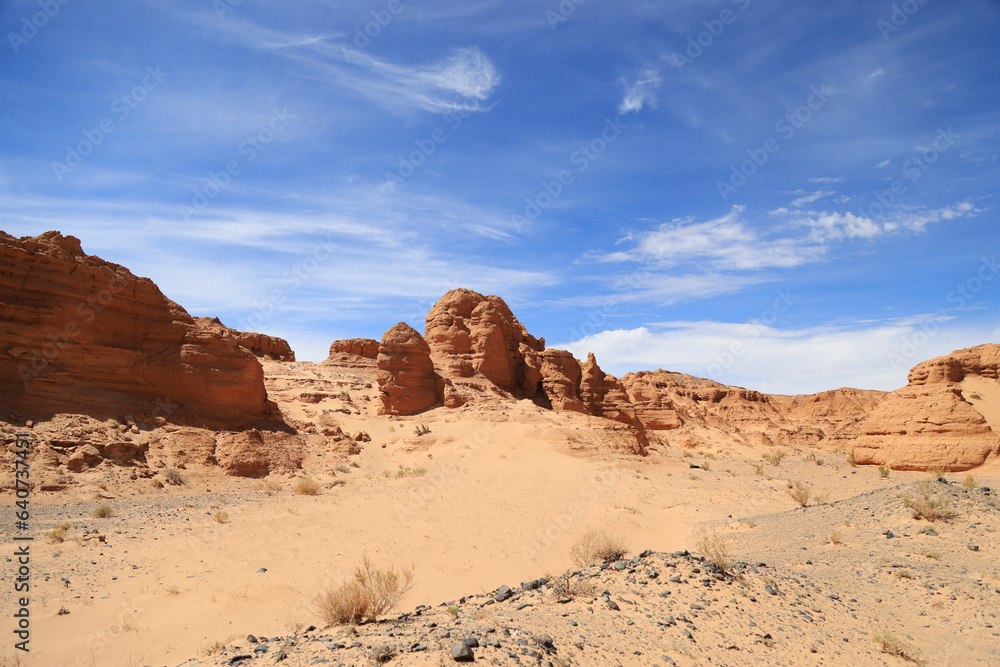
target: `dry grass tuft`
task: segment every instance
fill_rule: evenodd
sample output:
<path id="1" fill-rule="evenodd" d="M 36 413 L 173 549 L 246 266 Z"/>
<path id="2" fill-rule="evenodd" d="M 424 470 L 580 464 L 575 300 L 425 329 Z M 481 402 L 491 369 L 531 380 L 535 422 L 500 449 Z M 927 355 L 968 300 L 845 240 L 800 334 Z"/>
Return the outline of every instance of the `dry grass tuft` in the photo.
<path id="1" fill-rule="evenodd" d="M 169 484 L 177 486 L 183 485 L 186 483 L 184 478 L 180 471 L 176 468 L 168 468 L 164 473 L 164 480 Z"/>
<path id="2" fill-rule="evenodd" d="M 110 517 L 114 515 L 114 511 L 108 504 L 102 504 L 96 508 L 92 514 L 93 518 L 106 518 Z"/>
<path id="3" fill-rule="evenodd" d="M 228 513 L 224 511 L 219 511 L 214 516 L 214 520 L 220 524 L 224 524 L 229 523 L 230 519 Z"/>
<path id="4" fill-rule="evenodd" d="M 570 554 L 573 561 L 578 567 L 583 567 L 592 563 L 603 563 L 618 560 L 624 557 L 629 551 L 628 547 L 622 538 L 603 529 L 595 529 L 591 528 L 572 546 Z"/>
<path id="5" fill-rule="evenodd" d="M 951 507 L 951 496 L 946 493 L 935 494 L 930 484 L 925 483 L 918 486 L 919 498 L 907 497 L 903 499 L 904 504 L 913 512 L 914 518 L 923 519 L 932 522 L 939 520 L 947 521 L 954 516 Z"/>
<path id="6" fill-rule="evenodd" d="M 356 568 L 353 578 L 336 587 L 328 589 L 318 595 L 316 602 L 320 615 L 328 625 L 360 624 L 366 622 L 372 622 L 396 606 L 404 594 L 412 588 L 414 578 L 412 565 L 398 572 L 392 568 L 381 570 L 375 569 L 369 558 L 365 556 L 361 565 Z"/>
<path id="7" fill-rule="evenodd" d="M 703 536 L 698 545 L 699 550 L 705 554 L 708 558 L 716 567 L 720 571 L 726 573 L 730 572 L 734 564 L 729 558 L 728 544 L 723 537 L 713 530 Z"/>
<path id="8" fill-rule="evenodd" d="M 829 540 L 831 544 L 838 545 L 843 543 L 844 535 L 840 531 L 834 530 L 831 533 Z"/>
<path id="9" fill-rule="evenodd" d="M 880 477 L 884 479 L 889 477 L 890 473 L 890 468 L 881 464 L 878 469 Z"/>
<path id="10" fill-rule="evenodd" d="M 974 489 L 978 487 L 978 485 L 973 475 L 970 474 L 966 476 L 965 480 L 961 483 L 963 487 L 969 489 Z"/>
<path id="11" fill-rule="evenodd" d="M 321 487 L 318 482 L 309 477 L 304 477 L 298 482 L 294 488 L 295 494 L 314 496 L 319 494 Z"/>
<path id="12" fill-rule="evenodd" d="M 789 484 L 788 492 L 792 499 L 802 507 L 807 507 L 812 496 L 812 488 L 801 481 L 795 481 L 794 484 Z"/>
<path id="13" fill-rule="evenodd" d="M 874 635 L 873 639 L 881 648 L 882 652 L 899 657 L 905 660 L 913 662 L 917 664 L 924 664 L 918 651 L 895 636 L 888 629 L 884 629 Z"/>
<path id="14" fill-rule="evenodd" d="M 551 590 L 553 596 L 557 599 L 562 599 L 580 597 L 596 597 L 596 589 L 595 585 L 586 580 L 575 578 L 572 573 L 568 572 L 558 577 L 551 580 L 552 586 Z"/>

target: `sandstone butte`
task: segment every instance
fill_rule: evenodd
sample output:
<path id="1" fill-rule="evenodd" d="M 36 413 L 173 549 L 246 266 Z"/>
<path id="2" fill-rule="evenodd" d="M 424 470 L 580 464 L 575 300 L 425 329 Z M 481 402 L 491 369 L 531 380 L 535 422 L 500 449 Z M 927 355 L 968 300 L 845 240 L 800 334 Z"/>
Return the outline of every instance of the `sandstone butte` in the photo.
<path id="1" fill-rule="evenodd" d="M 585 363 L 531 335 L 500 297 L 458 288 L 445 294 L 427 315 L 423 335 L 403 322 L 391 327 L 381 339 L 351 339 L 333 342 L 327 363 L 346 374 L 373 373 L 380 389 L 378 413 L 402 417 L 434 409 L 469 411 L 469 419 L 487 419 L 511 400 L 529 400 L 544 409 L 584 415 L 586 428 L 606 433 L 609 447 L 642 456 L 653 443 L 692 449 L 736 443 L 767 446 L 817 446 L 837 451 L 853 451 L 857 462 L 907 469 L 966 470 L 1000 455 L 999 427 L 984 397 L 1000 400 L 997 375 L 1000 345 L 983 345 L 918 364 L 910 373 L 908 386 L 891 393 L 845 388 L 810 395 L 776 396 L 665 370 L 630 373 L 619 379 L 602 371 L 591 353 Z M 89 439 L 85 433 L 53 441 L 46 458 L 78 470 L 103 456 L 122 463 L 175 456 L 223 466 L 231 475 L 260 476 L 273 469 L 297 470 L 307 446 L 329 446 L 334 453 L 356 451 L 361 439 L 347 437 L 326 413 L 320 431 L 285 418 L 268 396 L 260 360 L 293 363 L 294 353 L 283 339 L 232 330 L 214 318 L 193 318 L 145 278 L 136 277 L 125 268 L 84 253 L 78 240 L 55 232 L 19 239 L 0 232 L 0 397 L 5 418 L 39 420 L 76 415 L 119 419 L 133 436 L 145 428 L 140 438 Z"/>

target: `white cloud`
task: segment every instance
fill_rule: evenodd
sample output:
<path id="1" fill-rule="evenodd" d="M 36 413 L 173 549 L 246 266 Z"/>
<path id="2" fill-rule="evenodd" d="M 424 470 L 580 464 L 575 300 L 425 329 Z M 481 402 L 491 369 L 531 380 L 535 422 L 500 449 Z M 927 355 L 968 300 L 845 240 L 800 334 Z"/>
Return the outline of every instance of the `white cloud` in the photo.
<path id="1" fill-rule="evenodd" d="M 845 178 L 839 177 L 816 177 L 814 178 L 809 178 L 808 181 L 812 183 L 819 183 L 823 184 L 843 182 Z"/>
<path id="2" fill-rule="evenodd" d="M 809 211 L 800 213 L 779 209 L 769 212 L 773 215 L 789 215 L 792 223 L 809 228 L 809 241 L 818 244 L 824 244 L 845 239 L 869 239 L 904 231 L 923 232 L 929 224 L 964 217 L 974 217 L 987 209 L 978 208 L 969 202 L 960 202 L 950 206 L 934 209 L 928 209 L 921 207 L 913 207 L 896 211 L 886 216 L 881 222 L 851 213 Z"/>
<path id="3" fill-rule="evenodd" d="M 874 168 L 881 169 L 881 168 L 885 168 L 891 165 L 891 159 L 887 159 L 880 162 L 874 166 Z"/>
<path id="4" fill-rule="evenodd" d="M 791 202 L 791 206 L 798 208 L 802 207 L 803 205 L 810 204 L 818 200 L 835 194 L 834 190 L 825 189 L 821 189 L 808 195 L 805 195 L 796 199 Z"/>
<path id="5" fill-rule="evenodd" d="M 823 253 L 823 249 L 792 238 L 764 239 L 758 231 L 746 225 L 743 219 L 744 207 L 734 205 L 729 213 L 719 218 L 698 224 L 688 219 L 663 224 L 656 230 L 642 234 L 633 254 L 656 264 L 669 266 L 688 261 L 702 262 L 718 270 L 757 270 L 774 267 L 791 268 L 818 259 Z"/>
<path id="6" fill-rule="evenodd" d="M 968 329 L 940 320 L 927 344 L 913 347 L 912 341 L 925 341 L 920 324 L 927 318 L 910 319 L 878 322 L 866 327 L 820 327 L 799 330 L 778 328 L 760 323 L 734 323 L 711 321 L 666 323 L 655 326 L 605 331 L 573 342 L 554 345 L 569 350 L 579 358 L 585 359 L 587 352 L 594 352 L 603 370 L 620 376 L 627 372 L 662 368 L 771 393 L 787 394 L 814 393 L 846 386 L 867 389 L 893 390 L 905 385 L 908 370 L 921 361 L 991 340 L 988 328 Z M 782 315 L 768 309 L 761 312 L 761 319 L 780 323 Z M 788 308 L 795 309 L 794 300 Z"/>
<path id="7" fill-rule="evenodd" d="M 658 69 L 643 69 L 635 78 L 631 79 L 624 77 L 618 81 L 625 87 L 624 95 L 619 107 L 619 113 L 639 112 L 645 106 L 656 108 L 656 92 L 662 81 Z"/>
<path id="8" fill-rule="evenodd" d="M 881 76 L 885 74 L 884 70 L 882 68 L 878 68 L 870 73 L 865 77 L 868 79 L 872 79 Z"/>
<path id="9" fill-rule="evenodd" d="M 217 40 L 221 35 L 246 48 L 284 57 L 298 66 L 300 76 L 336 83 L 389 109 L 417 109 L 437 113 L 458 110 L 478 111 L 484 110 L 479 103 L 488 99 L 501 81 L 501 75 L 490 59 L 477 46 L 455 49 L 449 56 L 436 62 L 420 64 L 393 62 L 379 58 L 340 41 L 342 34 L 296 34 L 278 31 L 237 17 L 229 17 L 222 23 L 206 22 L 204 12 L 190 11 L 185 14 L 198 30 L 206 30 L 206 25 L 213 25 L 212 37 Z"/>
<path id="10" fill-rule="evenodd" d="M 501 81 L 501 75 L 491 61 L 476 47 L 457 49 L 448 57 L 438 62 L 416 66 L 391 63 L 354 49 L 343 47 L 342 52 L 346 61 L 360 69 L 355 73 L 336 72 L 341 82 L 383 103 L 402 103 L 431 112 L 444 112 L 452 110 L 481 110 L 478 102 L 487 100 Z"/>
<path id="11" fill-rule="evenodd" d="M 857 216 L 850 212 L 843 214 L 836 212 L 829 213 L 823 212 L 811 217 L 801 218 L 798 222 L 807 226 L 811 227 L 810 239 L 818 243 L 847 238 L 873 238 L 884 232 L 882 226 L 870 219 Z"/>

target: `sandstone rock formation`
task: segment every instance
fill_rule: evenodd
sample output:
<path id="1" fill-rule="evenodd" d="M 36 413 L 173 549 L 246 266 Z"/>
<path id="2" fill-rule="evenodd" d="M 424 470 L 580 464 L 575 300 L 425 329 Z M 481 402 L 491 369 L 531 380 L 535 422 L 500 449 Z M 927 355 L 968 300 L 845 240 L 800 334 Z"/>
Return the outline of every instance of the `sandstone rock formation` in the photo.
<path id="1" fill-rule="evenodd" d="M 84 253 L 78 239 L 55 232 L 19 239 L 0 232 L 0 341 L 0 401 L 5 406 L 39 418 L 62 412 L 117 416 L 128 412 L 143 420 L 188 421 L 214 427 L 244 428 L 276 417 L 276 407 L 267 400 L 260 362 L 233 339 L 199 326 L 183 308 L 165 297 L 149 279 L 136 277 L 125 268 Z"/>
<path id="2" fill-rule="evenodd" d="M 246 348 L 259 357 L 265 357 L 280 361 L 295 361 L 295 355 L 287 341 L 283 339 L 259 333 L 238 331 L 225 326 L 218 318 L 194 317 L 194 321 L 203 328 L 224 338 L 233 339 L 241 346 Z"/>
<path id="3" fill-rule="evenodd" d="M 381 391 L 382 413 L 396 415 L 413 415 L 428 409 L 441 402 L 443 398 L 443 381 L 435 371 L 430 348 L 422 336 L 407 324 L 400 322 L 385 333 L 379 345 L 377 382 Z"/>
<path id="4" fill-rule="evenodd" d="M 525 362 L 525 351 L 543 352 L 545 339 L 537 339 L 529 334 L 500 297 L 494 295 L 486 296 L 467 289 L 454 289 L 445 294 L 427 314 L 425 330 L 425 339 L 430 348 L 433 361 L 444 377 L 469 378 L 478 373 L 506 392 L 519 391 L 531 396 L 537 392 L 539 377 L 537 368 L 531 372 Z"/>
<path id="5" fill-rule="evenodd" d="M 342 354 L 358 356 L 374 360 L 377 358 L 379 350 L 379 341 L 374 339 L 362 338 L 353 338 L 334 341 L 331 345 L 329 351 L 329 357 Z"/>
<path id="6" fill-rule="evenodd" d="M 861 425 L 861 435 L 853 445 L 857 462 L 884 465 L 899 470 L 927 470 L 938 468 L 949 471 L 962 471 L 981 465 L 991 456 L 1000 456 L 1000 435 L 994 431 L 988 419 L 963 393 L 963 383 L 978 379 L 989 387 L 996 387 L 1000 365 L 1000 345 L 988 344 L 958 351 L 921 363 L 910 370 L 907 386 L 891 393 L 888 399 L 876 408 Z"/>

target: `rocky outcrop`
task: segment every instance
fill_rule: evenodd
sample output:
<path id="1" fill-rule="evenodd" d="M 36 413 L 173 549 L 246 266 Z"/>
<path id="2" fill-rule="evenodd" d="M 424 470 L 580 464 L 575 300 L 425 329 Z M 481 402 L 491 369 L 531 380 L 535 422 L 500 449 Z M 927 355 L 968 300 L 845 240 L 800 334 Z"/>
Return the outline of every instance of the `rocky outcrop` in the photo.
<path id="1" fill-rule="evenodd" d="M 579 361 L 568 351 L 556 349 L 547 349 L 540 353 L 541 361 L 541 386 L 545 396 L 552 408 L 558 411 L 573 411 L 583 413 L 587 411 L 581 401 L 579 393 L 582 374 Z"/>
<path id="2" fill-rule="evenodd" d="M 443 382 L 436 372 L 431 357 L 431 351 L 427 343 L 419 333 L 407 324 L 400 322 L 385 333 L 379 345 L 377 381 L 381 391 L 382 413 L 394 415 L 413 415 L 428 409 L 443 401 Z"/>
<path id="3" fill-rule="evenodd" d="M 545 348 L 544 340 L 531 336 L 500 297 L 493 295 L 486 296 L 467 289 L 456 289 L 444 294 L 427 315 L 424 337 L 430 348 L 433 361 L 443 377 L 469 378 L 479 374 L 503 390 L 532 397 L 538 392 L 539 367 L 530 368 L 524 360 L 527 352 L 542 352 Z"/>
<path id="4" fill-rule="evenodd" d="M 375 360 L 378 356 L 380 342 L 374 339 L 362 338 L 352 338 L 350 339 L 337 340 L 332 343 L 329 350 L 329 356 L 334 357 L 338 355 L 350 355 Z"/>
<path id="5" fill-rule="evenodd" d="M 588 361 L 581 365 L 580 397 L 585 410 L 595 416 L 602 417 L 627 424 L 634 429 L 637 442 L 642 449 L 640 453 L 645 454 L 645 447 L 649 444 L 645 426 L 639 418 L 625 388 L 617 378 L 602 371 L 598 365 L 593 353 L 588 353 Z"/>
<path id="6" fill-rule="evenodd" d="M 981 465 L 991 456 L 1000 456 L 1000 437 L 992 428 L 987 417 L 963 393 L 963 383 L 977 380 L 991 388 L 996 386 L 1000 364 L 1000 345 L 989 344 L 962 350 L 921 363 L 910 371 L 907 386 L 895 391 L 865 419 L 860 428 L 862 434 L 852 446 L 857 462 L 884 465 L 899 470 L 929 470 L 938 468 L 949 471 L 967 470 Z"/>
<path id="7" fill-rule="evenodd" d="M 201 327 L 224 338 L 235 340 L 238 344 L 252 352 L 255 356 L 268 358 L 279 361 L 295 362 L 295 354 L 287 341 L 281 338 L 259 333 L 238 331 L 225 326 L 218 318 L 194 317 L 194 321 Z"/>
<path id="8" fill-rule="evenodd" d="M 199 326 L 183 308 L 165 297 L 149 279 L 137 277 L 125 268 L 84 253 L 78 239 L 55 232 L 19 239 L 0 232 L 0 369 L 0 401 L 5 407 L 41 418 L 60 412 L 110 416 L 132 413 L 141 421 L 167 420 L 227 428 L 243 428 L 278 417 L 275 406 L 266 397 L 262 368 L 255 356 L 233 339 Z"/>

